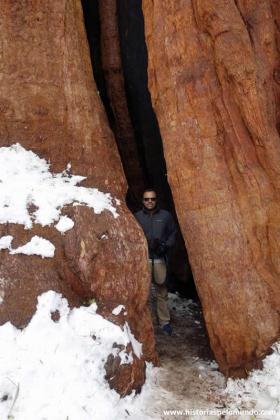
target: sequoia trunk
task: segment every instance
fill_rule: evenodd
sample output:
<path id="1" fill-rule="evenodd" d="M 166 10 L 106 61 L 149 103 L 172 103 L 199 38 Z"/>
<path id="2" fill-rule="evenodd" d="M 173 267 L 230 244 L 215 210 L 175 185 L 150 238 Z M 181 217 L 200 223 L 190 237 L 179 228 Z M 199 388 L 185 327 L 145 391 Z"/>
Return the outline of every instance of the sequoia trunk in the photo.
<path id="1" fill-rule="evenodd" d="M 136 205 L 141 201 L 143 192 L 145 185 L 145 178 L 143 170 L 141 166 L 136 141 L 127 103 L 122 65 L 120 51 L 119 33 L 117 11 L 117 0 L 103 0 L 99 2 L 99 7 L 101 31 L 101 44 L 102 66 L 106 83 L 107 92 L 114 117 L 114 129 L 118 146 L 122 161 L 126 178 L 130 187 L 131 199 Z"/>
<path id="2" fill-rule="evenodd" d="M 1 41 L 0 45 L 1 61 L 0 74 L 1 78 L 0 95 L 0 146 L 8 146 L 17 142 L 29 150 L 50 161 L 52 172 L 62 172 L 71 161 L 73 173 L 88 177 L 83 185 L 95 187 L 104 192 L 109 192 L 121 201 L 117 208 L 119 216 L 115 219 L 110 212 L 104 211 L 100 215 L 83 206 L 69 207 L 67 211 L 75 221 L 74 228 L 62 236 L 51 226 L 44 227 L 35 225 L 31 232 L 18 225 L 0 225 L 0 236 L 10 234 L 14 236 L 17 245 L 23 245 L 35 233 L 51 240 L 56 247 L 55 258 L 43 260 L 38 256 L 11 255 L 6 251 L 1 251 L 0 290 L 3 301 L 0 307 L 0 324 L 9 320 L 20 328 L 26 324 L 34 312 L 38 294 L 50 289 L 62 292 L 72 305 L 92 297 L 96 299 L 100 313 L 116 323 L 123 323 L 126 319 L 137 339 L 143 343 L 144 358 L 155 361 L 153 330 L 147 303 L 150 285 L 146 244 L 143 234 L 124 204 L 124 197 L 127 187 L 116 145 L 94 82 L 86 37 L 80 0 L 18 1 L 2 0 L 1 5 Z M 121 394 L 140 387 L 144 380 L 144 359 L 136 359 L 125 371 L 122 378 L 122 369 L 117 370 L 113 385 Z M 112 309 L 120 303 L 126 306 L 126 318 L 113 316 Z"/>
<path id="3" fill-rule="evenodd" d="M 149 60 L 149 84 L 155 111 L 159 121 L 170 183 L 181 228 L 185 239 L 196 284 L 201 300 L 212 349 L 223 372 L 230 375 L 244 376 L 249 368 L 256 366 L 279 335 L 280 275 L 279 243 L 280 239 L 280 141 L 276 126 L 279 119 L 279 44 L 277 49 L 276 40 L 279 33 L 275 21 L 279 20 L 279 7 L 276 1 L 262 0 L 199 0 L 170 2 L 157 0 L 142 0 Z"/>

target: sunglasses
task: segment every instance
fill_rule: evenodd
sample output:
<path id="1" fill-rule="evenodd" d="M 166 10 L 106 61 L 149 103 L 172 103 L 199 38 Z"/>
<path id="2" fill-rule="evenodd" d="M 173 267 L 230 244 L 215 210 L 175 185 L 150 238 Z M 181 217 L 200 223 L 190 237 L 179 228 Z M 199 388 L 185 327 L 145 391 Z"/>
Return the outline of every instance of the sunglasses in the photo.
<path id="1" fill-rule="evenodd" d="M 143 198 L 144 201 L 156 201 L 157 198 L 155 197 L 150 197 L 146 198 Z"/>

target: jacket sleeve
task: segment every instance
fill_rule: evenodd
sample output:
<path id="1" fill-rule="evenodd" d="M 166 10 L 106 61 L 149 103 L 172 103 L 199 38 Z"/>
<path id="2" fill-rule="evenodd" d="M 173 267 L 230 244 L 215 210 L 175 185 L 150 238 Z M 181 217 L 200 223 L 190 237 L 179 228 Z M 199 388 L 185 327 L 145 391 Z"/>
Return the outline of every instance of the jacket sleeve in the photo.
<path id="1" fill-rule="evenodd" d="M 168 225 L 168 237 L 166 241 L 166 245 L 167 247 L 171 247 L 175 245 L 177 233 L 178 231 L 177 226 L 172 215 L 169 212 Z"/>
<path id="2" fill-rule="evenodd" d="M 140 212 L 136 212 L 135 214 L 134 212 L 134 216 L 139 225 L 143 228 L 142 226 L 143 222 L 141 218 Z"/>

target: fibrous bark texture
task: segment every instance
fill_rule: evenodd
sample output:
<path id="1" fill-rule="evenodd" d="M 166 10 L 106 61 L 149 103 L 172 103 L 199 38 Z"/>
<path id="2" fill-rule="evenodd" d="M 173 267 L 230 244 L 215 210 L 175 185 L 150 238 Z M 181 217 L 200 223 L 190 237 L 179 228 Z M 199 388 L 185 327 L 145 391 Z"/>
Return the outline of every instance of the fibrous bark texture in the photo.
<path id="1" fill-rule="evenodd" d="M 17 142 L 50 161 L 53 172 L 61 172 L 71 161 L 72 173 L 87 176 L 84 185 L 98 188 L 121 200 L 118 210 L 119 217 L 115 219 L 107 210 L 98 215 L 84 206 L 69 207 L 66 211 L 75 222 L 74 228 L 62 236 L 52 227 L 43 227 L 36 225 L 30 232 L 19 225 L 0 225 L 0 236 L 10 234 L 15 237 L 15 246 L 25 243 L 36 234 L 50 240 L 56 247 L 55 258 L 43 260 L 36 256 L 11 255 L 1 250 L 0 279 L 2 303 L 0 307 L 0 322 L 10 321 L 17 326 L 23 327 L 33 314 L 38 294 L 50 289 L 62 292 L 72 305 L 92 297 L 96 299 L 100 313 L 114 322 L 121 324 L 127 320 L 136 338 L 143 343 L 144 356 L 142 360 L 135 358 L 130 368 L 123 375 L 119 368 L 113 383 L 120 393 L 126 393 L 140 386 L 144 381 L 144 358 L 150 360 L 155 360 L 153 332 L 150 316 L 146 304 L 149 291 L 149 278 L 145 240 L 141 230 L 122 202 L 127 188 L 116 146 L 94 83 L 84 28 L 82 10 L 79 0 L 46 1 L 16 1 L 2 0 L 1 5 L 0 64 L 0 146 L 8 146 Z M 119 304 L 125 304 L 127 315 L 113 316 L 112 309 Z M 130 375 L 129 386 L 126 380 Z"/>
<path id="2" fill-rule="evenodd" d="M 280 239 L 280 209 L 279 205 L 280 166 L 279 111 L 279 2 L 266 0 L 179 0 L 175 2 L 158 0 L 143 0 L 146 38 L 149 60 L 149 85 L 162 136 L 170 183 L 182 232 L 184 236 L 203 309 L 212 348 L 222 371 L 229 375 L 244 376 L 249 368 L 256 366 L 279 335 L 280 273 L 279 243 Z"/>
<path id="3" fill-rule="evenodd" d="M 99 2 L 99 9 L 101 33 L 101 46 L 102 66 L 106 83 L 107 92 L 114 117 L 114 130 L 126 177 L 134 203 L 141 202 L 143 191 L 145 187 L 145 179 L 144 172 L 141 166 L 136 141 L 127 103 L 122 65 L 120 49 L 117 8 L 117 4 L 116 0 L 103 0 Z"/>
<path id="4" fill-rule="evenodd" d="M 148 88 L 147 61 L 147 51 L 145 42 L 144 23 L 141 1 L 121 0 L 116 0 L 118 7 L 119 28 L 121 52 L 126 89 L 130 113 L 133 117 L 133 124 L 139 149 L 142 153 L 143 161 L 148 182 L 148 186 L 152 186 L 156 189 L 159 200 L 159 204 L 168 210 L 171 210 L 172 202 L 172 197 L 167 180 L 163 149 L 157 120 L 152 107 L 150 95 Z"/>
<path id="5" fill-rule="evenodd" d="M 102 21 L 101 27 L 104 37 L 107 41 L 101 45 L 103 58 L 108 64 L 117 61 L 118 66 L 109 65 L 111 71 L 106 75 L 107 80 L 114 67 L 118 67 L 118 73 L 123 74 L 126 89 L 120 91 L 127 94 L 127 100 L 130 115 L 132 115 L 133 127 L 138 145 L 139 157 L 148 182 L 145 187 L 154 187 L 157 193 L 159 206 L 171 211 L 175 217 L 172 195 L 167 180 L 167 173 L 158 123 L 152 105 L 148 85 L 147 65 L 148 61 L 144 30 L 144 20 L 141 1 L 121 0 L 107 0 L 100 2 L 99 10 Z M 184 292 L 188 285 L 188 297 L 194 290 L 192 276 L 184 243 L 181 233 L 177 238 L 176 245 L 168 257 L 169 263 L 169 278 L 172 282 L 172 286 Z M 131 160 L 130 167 L 134 166 L 136 154 L 126 153 L 127 159 Z M 129 184 L 138 180 L 136 176 L 126 176 Z M 109 58 L 113 52 L 118 58 L 120 49 L 122 60 Z M 117 114 L 121 125 L 124 118 L 121 112 Z M 140 199 L 135 210 L 139 210 Z M 114 80 L 119 78 L 115 76 L 110 78 Z M 117 16 L 119 21 L 119 29 L 117 23 Z M 115 102 L 120 103 L 115 96 Z M 123 147 L 127 147 L 127 144 L 123 143 Z M 135 170 L 131 173 L 136 175 Z"/>

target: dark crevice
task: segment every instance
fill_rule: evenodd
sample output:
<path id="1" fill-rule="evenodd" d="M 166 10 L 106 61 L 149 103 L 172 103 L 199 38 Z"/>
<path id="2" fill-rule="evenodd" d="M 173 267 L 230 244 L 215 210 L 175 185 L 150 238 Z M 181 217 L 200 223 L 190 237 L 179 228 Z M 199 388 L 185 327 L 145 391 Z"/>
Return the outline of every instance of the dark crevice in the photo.
<path id="1" fill-rule="evenodd" d="M 173 201 L 169 185 L 167 181 L 167 175 L 166 165 L 163 152 L 162 141 L 156 117 L 152 107 L 150 95 L 148 88 L 147 67 L 147 52 L 144 31 L 144 21 L 141 4 L 141 1 L 117 0 L 118 8 L 121 51 L 124 72 L 127 97 L 136 137 L 141 151 L 142 159 L 144 163 L 149 185 L 156 189 L 161 200 L 160 205 L 169 210 L 174 210 L 173 205 Z"/>
<path id="2" fill-rule="evenodd" d="M 112 87 L 109 73 L 116 69 L 110 69 L 110 62 L 104 54 L 104 48 L 109 48 L 109 54 L 112 54 L 111 45 L 105 45 L 101 32 L 107 26 L 100 22 L 100 15 L 104 19 L 110 8 L 110 0 L 104 0 L 99 11 L 99 0 L 82 0 L 85 23 L 90 49 L 94 78 L 106 111 L 111 128 L 115 135 L 127 180 L 129 187 L 127 202 L 128 207 L 134 212 L 141 207 L 141 198 L 139 191 L 140 186 L 154 188 L 158 194 L 160 206 L 172 212 L 176 218 L 174 203 L 167 178 L 167 172 L 160 132 L 156 116 L 153 110 L 148 86 L 147 65 L 147 52 L 144 31 L 144 22 L 141 1 L 127 0 L 116 0 L 117 10 L 119 44 L 122 69 L 118 70 L 123 74 L 124 85 L 123 89 L 133 133 L 129 141 L 135 141 L 135 148 L 132 153 L 122 149 L 125 143 L 129 144 L 125 138 L 125 133 L 121 133 L 120 126 L 122 118 L 118 109 L 119 104 L 114 102 L 120 97 Z M 180 234 L 174 251 L 170 258 L 170 290 L 176 290 L 189 297 L 197 297 L 196 291 L 182 235 Z M 135 173 L 133 179 L 131 161 L 129 166 L 127 161 L 129 156 L 139 167 L 138 174 L 142 171 L 142 179 L 140 183 Z M 104 8 L 104 1 L 107 5 L 107 12 Z"/>
<path id="3" fill-rule="evenodd" d="M 84 6 L 85 13 L 91 14 L 86 17 L 86 24 L 87 32 L 91 32 L 94 22 L 99 29 L 99 32 L 93 31 L 94 34 L 88 37 L 90 46 L 95 79 L 100 90 L 101 98 L 105 98 L 105 109 L 109 111 L 109 117 L 112 130 L 113 130 L 129 188 L 128 195 L 128 205 L 133 209 L 137 208 L 139 202 L 145 185 L 146 175 L 142 164 L 139 155 L 138 147 L 130 114 L 126 96 L 124 77 L 120 48 L 117 6 L 116 0 L 104 0 L 98 3 L 85 1 Z"/>

